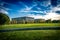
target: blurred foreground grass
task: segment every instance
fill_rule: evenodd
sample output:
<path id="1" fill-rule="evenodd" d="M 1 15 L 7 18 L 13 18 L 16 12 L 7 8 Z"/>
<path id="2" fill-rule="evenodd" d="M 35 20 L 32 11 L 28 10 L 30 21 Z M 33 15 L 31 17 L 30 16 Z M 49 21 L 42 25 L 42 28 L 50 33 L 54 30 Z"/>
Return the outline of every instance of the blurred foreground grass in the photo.
<path id="1" fill-rule="evenodd" d="M 0 40 L 60 40 L 60 30 L 30 30 L 28 31 L 19 31 L 7 32 L 0 33 Z"/>

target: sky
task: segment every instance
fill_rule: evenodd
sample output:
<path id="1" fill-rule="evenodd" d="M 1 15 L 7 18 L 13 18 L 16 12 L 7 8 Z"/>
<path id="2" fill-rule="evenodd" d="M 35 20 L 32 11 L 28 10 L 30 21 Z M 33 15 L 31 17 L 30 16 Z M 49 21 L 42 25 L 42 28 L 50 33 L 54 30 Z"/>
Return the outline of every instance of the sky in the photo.
<path id="1" fill-rule="evenodd" d="M 60 0 L 0 0 L 0 12 L 7 14 L 10 18 L 10 19 L 13 18 L 26 16 L 30 17 L 34 17 L 36 19 L 41 19 L 39 18 L 47 20 L 48 19 L 56 20 L 60 20 Z"/>

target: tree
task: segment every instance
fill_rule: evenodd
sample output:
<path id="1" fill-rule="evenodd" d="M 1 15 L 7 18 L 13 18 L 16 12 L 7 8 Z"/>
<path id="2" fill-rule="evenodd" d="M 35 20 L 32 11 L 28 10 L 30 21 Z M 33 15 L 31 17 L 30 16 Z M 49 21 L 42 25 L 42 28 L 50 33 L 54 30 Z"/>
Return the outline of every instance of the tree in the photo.
<path id="1" fill-rule="evenodd" d="M 45 21 L 47 22 L 45 23 L 51 23 L 51 19 L 49 19 Z"/>
<path id="2" fill-rule="evenodd" d="M 60 20 L 54 20 L 51 22 L 56 23 L 60 23 Z"/>
<path id="3" fill-rule="evenodd" d="M 0 13 L 0 25 L 7 24 L 8 24 L 10 20 L 8 16 L 6 14 Z"/>

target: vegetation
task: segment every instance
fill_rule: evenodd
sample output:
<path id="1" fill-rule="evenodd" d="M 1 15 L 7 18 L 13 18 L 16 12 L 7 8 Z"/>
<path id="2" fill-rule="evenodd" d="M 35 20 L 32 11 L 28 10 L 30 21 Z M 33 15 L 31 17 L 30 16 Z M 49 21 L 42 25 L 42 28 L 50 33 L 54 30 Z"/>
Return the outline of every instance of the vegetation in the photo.
<path id="1" fill-rule="evenodd" d="M 0 35 L 0 40 L 60 40 L 60 30 L 28 30 L 24 31 L 18 31 L 6 32 L 1 32 Z M 40 23 L 38 24 L 15 24 L 3 25 L 2 29 L 6 29 L 15 28 L 24 28 L 37 27 L 55 27 L 60 26 L 60 23 Z M 1 31 L 1 27 L 0 29 Z"/>
<path id="2" fill-rule="evenodd" d="M 60 40 L 60 30 L 33 30 L 29 31 L 18 31 L 10 32 L 6 32 L 0 33 L 0 40 Z"/>
<path id="3" fill-rule="evenodd" d="M 60 23 L 60 20 L 53 20 L 52 23 Z"/>
<path id="4" fill-rule="evenodd" d="M 8 24 L 10 20 L 8 16 L 6 14 L 0 13 L 0 25 L 7 24 Z"/>
<path id="5" fill-rule="evenodd" d="M 26 28 L 37 27 L 58 27 L 59 26 L 60 28 L 60 23 L 38 23 L 34 24 L 35 23 L 31 24 L 15 24 L 3 25 L 2 28 L 0 26 L 0 29 L 4 29 L 16 28 Z"/>
<path id="6" fill-rule="evenodd" d="M 51 19 L 49 19 L 44 22 L 48 23 L 52 23 Z"/>

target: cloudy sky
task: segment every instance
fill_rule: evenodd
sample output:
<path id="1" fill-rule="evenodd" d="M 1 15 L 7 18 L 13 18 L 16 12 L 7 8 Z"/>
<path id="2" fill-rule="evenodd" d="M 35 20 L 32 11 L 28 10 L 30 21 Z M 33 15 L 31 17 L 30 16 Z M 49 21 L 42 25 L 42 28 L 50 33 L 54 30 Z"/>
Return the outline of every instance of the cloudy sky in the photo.
<path id="1" fill-rule="evenodd" d="M 25 16 L 34 17 L 35 19 L 42 18 L 47 20 L 48 19 L 53 19 L 51 20 L 56 19 L 56 20 L 60 19 L 60 0 L 0 0 L 0 12 L 7 14 L 10 18 L 21 17 Z"/>

